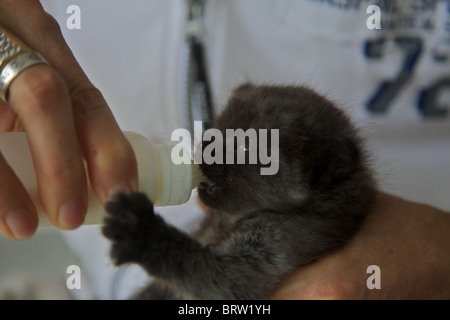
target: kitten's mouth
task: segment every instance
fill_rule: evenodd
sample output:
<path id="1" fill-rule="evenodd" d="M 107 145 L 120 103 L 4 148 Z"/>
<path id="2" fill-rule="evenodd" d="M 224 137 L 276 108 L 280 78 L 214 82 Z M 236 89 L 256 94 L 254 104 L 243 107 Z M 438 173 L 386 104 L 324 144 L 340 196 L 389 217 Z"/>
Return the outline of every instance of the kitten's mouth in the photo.
<path id="1" fill-rule="evenodd" d="M 201 182 L 198 187 L 201 190 L 199 191 L 203 191 L 210 195 L 213 195 L 217 190 L 217 184 L 213 182 L 208 180 L 208 181 Z"/>

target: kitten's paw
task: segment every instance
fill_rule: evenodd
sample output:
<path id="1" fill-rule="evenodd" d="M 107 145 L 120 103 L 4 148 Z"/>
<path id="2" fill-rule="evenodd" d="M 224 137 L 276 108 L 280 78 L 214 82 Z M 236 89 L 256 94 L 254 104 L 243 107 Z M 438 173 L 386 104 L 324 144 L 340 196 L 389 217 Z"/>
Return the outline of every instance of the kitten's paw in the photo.
<path id="1" fill-rule="evenodd" d="M 154 225 L 155 217 L 153 209 L 153 205 L 145 194 L 141 193 L 123 193 L 117 195 L 106 204 L 107 215 L 104 220 L 104 225 L 102 229 L 103 235 L 112 241 L 111 252 L 111 257 L 116 265 L 118 265 L 129 262 L 138 262 L 140 257 L 144 254 L 149 241 L 148 236 L 151 230 Z"/>

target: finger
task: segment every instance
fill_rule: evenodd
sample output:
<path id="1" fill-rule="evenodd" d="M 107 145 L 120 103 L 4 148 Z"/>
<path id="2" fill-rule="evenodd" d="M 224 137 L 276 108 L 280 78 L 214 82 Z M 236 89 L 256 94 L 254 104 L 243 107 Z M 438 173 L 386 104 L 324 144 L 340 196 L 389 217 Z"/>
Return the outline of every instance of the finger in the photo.
<path id="1" fill-rule="evenodd" d="M 0 156 L 0 195 L 8 195 L 0 197 L 0 231 L 8 237 L 13 239 L 22 240 L 31 237 L 36 230 L 38 221 L 36 212 L 32 202 L 25 189 L 4 159 L 4 158 Z"/>
<path id="2" fill-rule="evenodd" d="M 16 114 L 7 103 L 0 99 L 0 132 L 4 132 L 17 131 L 19 128 L 19 124 L 17 120 L 17 116 Z"/>
<path id="3" fill-rule="evenodd" d="M 80 91 L 74 90 L 72 94 L 75 122 L 79 140 L 83 154 L 88 165 L 90 181 L 93 188 L 98 197 L 103 204 L 116 193 L 121 192 L 129 192 L 138 188 L 137 167 L 135 156 L 130 144 L 118 126 L 111 112 L 102 96 L 98 90 L 92 87 Z M 82 88 L 82 84 L 74 88 Z"/>
<path id="4" fill-rule="evenodd" d="M 99 91 L 91 84 L 66 44 L 56 21 L 44 12 L 39 1 L 19 0 L 2 2 L 8 4 L 2 8 L 0 3 L 0 22 L 4 24 L 32 48 L 42 54 L 59 73 L 66 82 L 72 101 L 76 131 L 83 155 L 87 161 L 91 183 L 100 200 L 104 203 L 111 194 L 118 191 L 137 190 L 137 167 L 133 152 L 130 145 L 123 135 L 105 101 Z M 18 16 L 15 12 L 23 12 L 24 14 Z"/>
<path id="5" fill-rule="evenodd" d="M 11 84 L 9 94 L 9 100 L 10 104 L 16 112 L 27 134 L 38 184 L 39 197 L 42 205 L 52 223 L 56 226 L 63 229 L 71 229 L 77 227 L 83 222 L 87 199 L 86 181 L 82 159 L 75 132 L 71 103 L 67 89 L 62 78 L 51 67 L 39 65 L 30 68 L 22 72 Z"/>

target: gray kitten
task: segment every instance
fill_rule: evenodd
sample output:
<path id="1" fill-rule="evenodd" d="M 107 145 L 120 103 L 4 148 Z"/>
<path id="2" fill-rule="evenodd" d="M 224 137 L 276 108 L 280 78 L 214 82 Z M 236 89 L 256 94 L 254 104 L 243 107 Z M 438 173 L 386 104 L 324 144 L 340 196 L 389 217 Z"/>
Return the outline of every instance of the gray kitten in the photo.
<path id="1" fill-rule="evenodd" d="M 137 263 L 157 279 L 134 298 L 143 299 L 267 299 L 288 275 L 302 266 L 343 245 L 354 235 L 373 203 L 375 184 L 357 133 L 345 115 L 334 104 L 306 87 L 282 86 L 255 86 L 248 84 L 236 88 L 224 111 L 213 125 L 224 133 L 226 129 L 279 129 L 279 171 L 274 175 L 260 175 L 261 164 L 202 164 L 201 169 L 209 180 L 198 187 L 199 198 L 210 208 L 197 232 L 189 235 L 168 224 L 153 211 L 153 205 L 145 195 L 140 193 L 119 194 L 105 206 L 109 214 L 105 219 L 103 234 L 112 241 L 111 255 L 116 264 Z"/>

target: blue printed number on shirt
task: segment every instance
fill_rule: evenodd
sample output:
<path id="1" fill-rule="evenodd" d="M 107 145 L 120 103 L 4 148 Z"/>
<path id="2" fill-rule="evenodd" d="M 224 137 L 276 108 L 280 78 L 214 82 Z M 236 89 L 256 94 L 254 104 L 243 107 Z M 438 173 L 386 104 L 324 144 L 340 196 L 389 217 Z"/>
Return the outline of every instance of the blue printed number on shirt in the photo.
<path id="1" fill-rule="evenodd" d="M 450 77 L 448 78 L 443 78 L 441 79 L 431 86 L 427 88 L 422 90 L 419 95 L 418 108 L 421 113 L 426 117 L 443 117 L 447 116 L 448 112 L 449 103 L 447 100 L 447 105 L 439 105 L 438 99 L 440 95 L 445 89 L 450 90 Z"/>
<path id="2" fill-rule="evenodd" d="M 404 56 L 401 67 L 394 80 L 384 80 L 378 87 L 368 101 L 366 106 L 368 111 L 373 114 L 386 114 L 394 100 L 412 77 L 423 50 L 422 39 L 415 37 L 398 37 L 393 40 L 397 48 L 402 51 Z M 447 115 L 449 104 L 445 105 L 439 105 L 438 100 L 439 96 L 443 90 L 450 88 L 450 77 L 445 77 L 428 87 L 420 91 L 418 98 L 418 109 L 423 117 L 443 117 Z M 367 40 L 364 45 L 364 54 L 367 59 L 383 59 L 383 49 L 387 41 L 385 38 Z"/>

